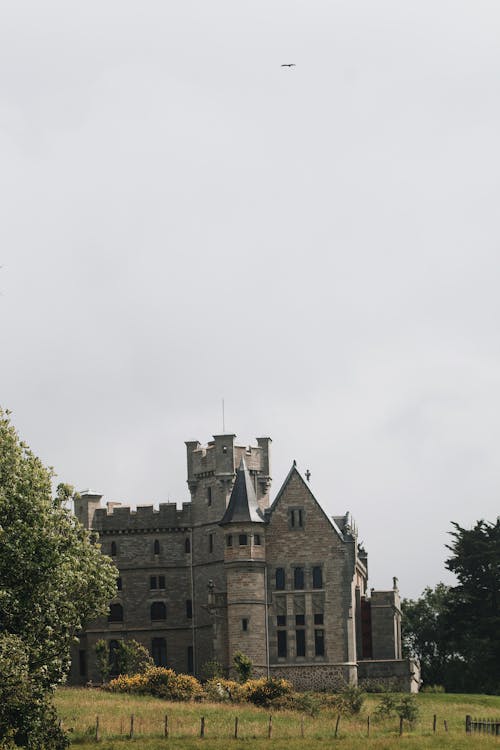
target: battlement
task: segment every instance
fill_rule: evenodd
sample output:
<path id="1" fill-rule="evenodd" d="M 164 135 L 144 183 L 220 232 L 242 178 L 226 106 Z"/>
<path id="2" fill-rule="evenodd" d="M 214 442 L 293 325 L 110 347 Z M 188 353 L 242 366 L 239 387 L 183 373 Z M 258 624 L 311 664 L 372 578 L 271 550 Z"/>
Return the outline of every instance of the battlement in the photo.
<path id="1" fill-rule="evenodd" d="M 197 441 L 186 441 L 187 454 L 188 482 L 192 482 L 204 477 L 212 475 L 217 477 L 234 475 L 242 455 L 250 472 L 254 472 L 269 477 L 270 473 L 270 460 L 269 451 L 271 438 L 257 438 L 257 446 L 245 446 L 235 445 L 235 435 L 231 434 L 213 435 L 214 439 L 204 446 Z"/>
<path id="2" fill-rule="evenodd" d="M 108 508 L 99 508 L 95 510 L 93 521 L 93 528 L 100 533 L 115 532 L 127 532 L 189 527 L 191 523 L 191 503 L 184 503 L 181 510 L 177 509 L 176 503 L 161 503 L 156 510 L 153 505 L 145 506 L 138 506 L 136 510 L 132 509 L 128 506 L 120 506 L 114 503 L 108 503 Z"/>

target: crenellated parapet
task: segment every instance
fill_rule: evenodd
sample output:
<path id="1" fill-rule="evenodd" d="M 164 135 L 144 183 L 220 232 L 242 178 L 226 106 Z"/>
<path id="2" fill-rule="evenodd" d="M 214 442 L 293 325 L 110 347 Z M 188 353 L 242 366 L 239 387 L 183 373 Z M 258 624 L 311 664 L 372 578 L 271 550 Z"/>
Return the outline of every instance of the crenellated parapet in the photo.
<path id="1" fill-rule="evenodd" d="M 178 509 L 176 503 L 160 503 L 158 510 L 151 506 L 139 506 L 135 510 L 127 506 L 118 506 L 114 504 L 108 504 L 108 508 L 99 508 L 94 512 L 93 528 L 101 534 L 112 533 L 123 533 L 156 532 L 177 529 L 183 529 L 191 527 L 191 503 L 184 503 L 182 509 Z"/>
<path id="2" fill-rule="evenodd" d="M 271 439 L 266 437 L 257 438 L 257 446 L 249 446 L 235 445 L 235 434 L 213 435 L 213 440 L 202 446 L 199 441 L 186 441 L 187 455 L 187 466 L 188 472 L 187 481 L 193 501 L 198 497 L 205 499 L 206 488 L 210 486 L 222 496 L 227 499 L 231 491 L 237 469 L 243 457 L 249 472 L 254 479 L 256 491 L 260 506 L 267 507 L 269 500 L 269 491 L 271 482 L 270 465 L 270 447 Z"/>

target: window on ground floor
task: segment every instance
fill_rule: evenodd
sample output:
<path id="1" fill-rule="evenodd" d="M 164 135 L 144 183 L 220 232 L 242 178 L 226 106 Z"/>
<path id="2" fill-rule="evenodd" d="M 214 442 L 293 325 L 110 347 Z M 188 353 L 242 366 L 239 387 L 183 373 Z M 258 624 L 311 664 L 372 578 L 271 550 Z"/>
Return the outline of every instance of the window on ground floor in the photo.
<path id="1" fill-rule="evenodd" d="M 167 665 L 167 658 L 166 639 L 161 637 L 157 637 L 152 639 L 152 657 L 155 665 L 163 667 Z"/>

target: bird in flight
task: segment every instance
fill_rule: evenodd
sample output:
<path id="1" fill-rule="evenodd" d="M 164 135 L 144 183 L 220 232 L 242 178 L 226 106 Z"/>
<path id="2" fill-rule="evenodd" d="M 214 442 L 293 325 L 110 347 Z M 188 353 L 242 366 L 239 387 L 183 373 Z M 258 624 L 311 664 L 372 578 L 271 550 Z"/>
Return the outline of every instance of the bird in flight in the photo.
<path id="1" fill-rule="evenodd" d="M 281 67 L 285 67 L 292 68 L 296 67 L 296 64 L 292 63 L 288 63 L 290 64 L 281 64 Z"/>

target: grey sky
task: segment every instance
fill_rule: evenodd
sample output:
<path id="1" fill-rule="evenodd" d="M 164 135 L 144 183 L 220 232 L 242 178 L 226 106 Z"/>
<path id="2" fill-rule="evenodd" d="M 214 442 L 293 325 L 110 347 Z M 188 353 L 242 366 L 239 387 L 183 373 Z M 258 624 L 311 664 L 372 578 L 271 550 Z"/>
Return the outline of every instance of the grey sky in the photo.
<path id="1" fill-rule="evenodd" d="M 447 577 L 442 566 L 450 521 L 494 520 L 499 512 L 500 458 L 499 220 L 500 176 L 500 7 L 497 2 L 421 1 L 169 1 L 29 2 L 0 0 L 0 400 L 31 447 L 67 481 L 133 504 L 186 499 L 184 439 L 205 441 L 222 429 L 220 399 L 226 398 L 226 425 L 244 444 L 265 433 L 273 438 L 274 494 L 293 461 L 312 472 L 312 490 L 329 513 L 353 512 L 370 555 L 370 585 L 383 589 L 398 574 L 403 595 L 413 595 Z M 279 68 L 283 62 L 296 62 L 294 70 Z"/>

